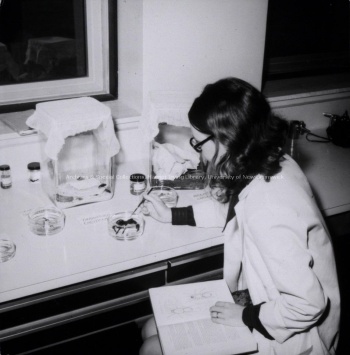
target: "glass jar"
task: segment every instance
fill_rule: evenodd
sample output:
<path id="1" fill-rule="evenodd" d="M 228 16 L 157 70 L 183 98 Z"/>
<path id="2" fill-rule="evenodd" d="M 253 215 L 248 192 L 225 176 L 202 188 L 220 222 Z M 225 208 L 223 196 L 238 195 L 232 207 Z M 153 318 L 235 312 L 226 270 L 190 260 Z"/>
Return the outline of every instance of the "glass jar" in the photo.
<path id="1" fill-rule="evenodd" d="M 38 162 L 32 162 L 27 165 L 27 166 L 29 173 L 29 181 L 32 182 L 38 182 L 40 179 L 40 163 Z"/>
<path id="2" fill-rule="evenodd" d="M 10 188 L 12 185 L 12 180 L 10 166 L 5 164 L 0 166 L 1 180 L 1 188 L 6 189 Z"/>
<path id="3" fill-rule="evenodd" d="M 134 195 L 139 195 L 143 193 L 146 189 L 147 186 L 146 177 L 144 174 L 136 173 L 137 174 L 132 174 L 130 177 L 130 193 Z"/>
<path id="4" fill-rule="evenodd" d="M 72 99 L 51 101 L 37 104 L 35 112 L 26 121 L 27 125 L 37 130 L 39 135 L 42 154 L 42 158 L 40 162 L 40 178 L 43 189 L 56 206 L 63 209 L 85 204 L 106 201 L 113 197 L 115 184 L 114 156 L 119 152 L 120 146 L 114 131 L 111 109 L 95 99 L 87 97 Z"/>

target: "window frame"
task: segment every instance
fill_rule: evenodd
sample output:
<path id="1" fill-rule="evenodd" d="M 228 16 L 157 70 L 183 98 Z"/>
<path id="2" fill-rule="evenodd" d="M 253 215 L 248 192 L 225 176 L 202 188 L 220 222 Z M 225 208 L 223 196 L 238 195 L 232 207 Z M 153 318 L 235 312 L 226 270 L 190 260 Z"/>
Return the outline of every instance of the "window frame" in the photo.
<path id="1" fill-rule="evenodd" d="M 65 79 L 40 82 L 6 85 L 0 86 L 0 113 L 19 111 L 34 108 L 38 102 L 60 99 L 86 96 L 90 96 L 102 101 L 116 99 L 118 95 L 117 75 L 118 71 L 117 54 L 117 7 L 116 0 L 95 0 L 93 1 L 85 0 L 86 14 L 86 36 L 88 64 L 88 76 L 81 78 Z"/>

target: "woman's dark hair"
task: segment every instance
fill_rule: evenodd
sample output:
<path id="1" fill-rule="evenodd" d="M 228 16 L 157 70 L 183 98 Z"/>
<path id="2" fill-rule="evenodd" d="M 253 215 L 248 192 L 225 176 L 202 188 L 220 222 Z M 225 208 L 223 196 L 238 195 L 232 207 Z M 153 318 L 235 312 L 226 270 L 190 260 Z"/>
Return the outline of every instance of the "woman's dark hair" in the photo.
<path id="1" fill-rule="evenodd" d="M 200 132 L 213 135 L 216 146 L 216 153 L 208 168 L 210 187 L 220 187 L 225 193 L 221 196 L 221 201 L 226 202 L 232 194 L 237 196 L 244 187 L 250 182 L 252 177 L 258 174 L 264 176 L 266 181 L 281 170 L 280 162 L 283 155 L 282 147 L 284 146 L 287 134 L 288 126 L 287 122 L 272 113 L 270 106 L 265 98 L 258 90 L 248 83 L 240 79 L 234 78 L 226 78 L 206 86 L 200 96 L 196 98 L 188 114 L 191 125 Z M 218 141 L 226 147 L 226 152 L 217 162 L 218 148 Z"/>

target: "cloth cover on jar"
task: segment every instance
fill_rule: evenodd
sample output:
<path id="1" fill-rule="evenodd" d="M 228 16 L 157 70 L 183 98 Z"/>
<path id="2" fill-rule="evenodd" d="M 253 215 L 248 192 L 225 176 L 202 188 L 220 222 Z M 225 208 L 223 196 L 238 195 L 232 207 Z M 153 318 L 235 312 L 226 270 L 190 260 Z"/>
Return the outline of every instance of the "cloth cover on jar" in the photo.
<path id="1" fill-rule="evenodd" d="M 29 127 L 36 129 L 40 132 L 44 133 L 47 138 L 45 149 L 46 156 L 56 161 L 60 151 L 65 143 L 65 139 L 70 136 L 74 136 L 80 133 L 93 130 L 96 138 L 100 143 L 101 141 L 106 148 L 107 154 L 106 158 L 110 158 L 118 153 L 120 149 L 120 144 L 115 134 L 113 122 L 110 108 L 93 98 L 87 97 L 78 98 L 45 102 L 37 104 L 35 112 L 29 117 L 26 123 Z"/>

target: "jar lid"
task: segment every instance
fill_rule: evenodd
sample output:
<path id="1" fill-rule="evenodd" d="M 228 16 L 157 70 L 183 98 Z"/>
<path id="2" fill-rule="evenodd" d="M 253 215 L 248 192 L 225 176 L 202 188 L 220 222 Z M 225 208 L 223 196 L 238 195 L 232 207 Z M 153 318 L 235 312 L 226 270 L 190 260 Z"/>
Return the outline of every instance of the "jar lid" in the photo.
<path id="1" fill-rule="evenodd" d="M 38 162 L 32 162 L 27 165 L 28 170 L 40 170 L 40 163 Z"/>
<path id="2" fill-rule="evenodd" d="M 136 173 L 137 174 L 132 174 L 130 177 L 130 181 L 135 182 L 141 182 L 145 181 L 146 177 L 144 174 Z"/>
<path id="3" fill-rule="evenodd" d="M 6 164 L 5 165 L 1 165 L 0 167 L 0 171 L 5 171 L 10 170 L 10 166 Z"/>

